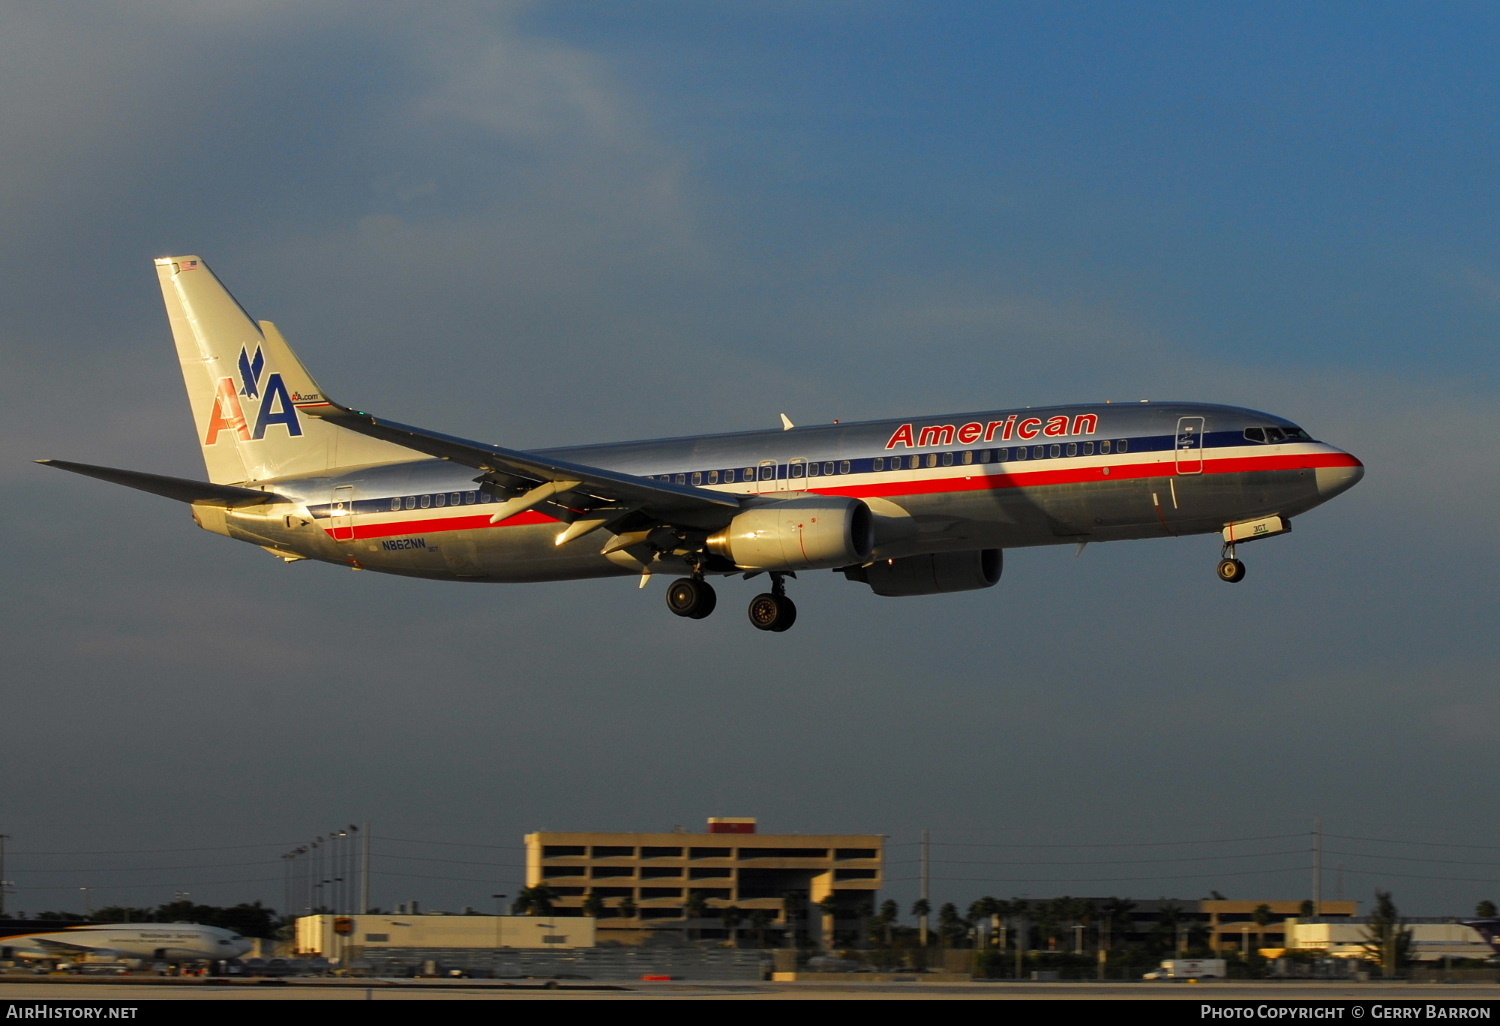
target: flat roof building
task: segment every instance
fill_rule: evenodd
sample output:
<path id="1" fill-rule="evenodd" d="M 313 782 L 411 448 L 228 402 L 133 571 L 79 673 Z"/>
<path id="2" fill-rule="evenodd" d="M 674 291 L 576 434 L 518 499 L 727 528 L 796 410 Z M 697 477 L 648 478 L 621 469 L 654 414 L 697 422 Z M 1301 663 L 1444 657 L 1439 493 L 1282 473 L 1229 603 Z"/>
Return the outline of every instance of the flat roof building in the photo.
<path id="1" fill-rule="evenodd" d="M 295 950 L 302 955 L 353 959 L 374 951 L 392 949 L 496 949 L 503 948 L 552 950 L 594 947 L 596 921 L 591 918 L 428 914 L 309 915 L 296 919 Z"/>
<path id="2" fill-rule="evenodd" d="M 659 833 L 538 832 L 526 835 L 527 886 L 547 885 L 554 896 L 554 908 L 563 915 L 578 915 L 590 893 L 602 901 L 606 912 L 598 921 L 599 939 L 639 944 L 651 931 L 692 929 L 701 937 L 725 935 L 720 910 L 733 906 L 745 913 L 744 930 L 755 912 L 765 913 L 778 930 L 785 930 L 787 898 L 808 908 L 814 920 L 822 914 L 812 907 L 832 896 L 839 917 L 852 917 L 873 909 L 875 897 L 883 883 L 883 835 L 760 834 L 753 818 L 714 818 L 702 834 L 679 831 Z M 688 901 L 696 893 L 707 913 L 689 922 Z M 633 915 L 621 915 L 622 901 Z"/>

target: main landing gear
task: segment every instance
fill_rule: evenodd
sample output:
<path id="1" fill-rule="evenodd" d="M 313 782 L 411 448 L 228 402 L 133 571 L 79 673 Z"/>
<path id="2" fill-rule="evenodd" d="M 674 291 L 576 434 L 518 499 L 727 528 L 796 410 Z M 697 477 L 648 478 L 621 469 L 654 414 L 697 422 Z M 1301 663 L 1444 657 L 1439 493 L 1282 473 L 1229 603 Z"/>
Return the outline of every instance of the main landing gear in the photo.
<path id="1" fill-rule="evenodd" d="M 1236 558 L 1235 546 L 1231 544 L 1226 544 L 1223 549 L 1223 557 L 1216 568 L 1220 580 L 1229 583 L 1237 583 L 1245 578 L 1246 570 L 1245 565 Z"/>
<path id="2" fill-rule="evenodd" d="M 784 632 L 792 626 L 796 618 L 796 606 L 785 594 L 784 579 L 781 574 L 771 573 L 772 592 L 759 594 L 751 602 L 748 609 L 749 620 L 757 629 L 774 632 Z"/>
<path id="3" fill-rule="evenodd" d="M 666 596 L 668 607 L 675 615 L 695 619 L 703 619 L 710 615 L 715 609 L 718 600 L 713 587 L 699 577 L 678 578 L 669 585 Z"/>
<path id="4" fill-rule="evenodd" d="M 772 573 L 772 591 L 758 595 L 751 601 L 748 611 L 750 621 L 757 629 L 779 633 L 788 630 L 796 620 L 796 606 L 786 595 L 783 574 Z M 703 619 L 714 611 L 717 601 L 715 590 L 699 576 L 675 579 L 667 589 L 666 599 L 669 609 L 676 615 L 693 619 Z"/>

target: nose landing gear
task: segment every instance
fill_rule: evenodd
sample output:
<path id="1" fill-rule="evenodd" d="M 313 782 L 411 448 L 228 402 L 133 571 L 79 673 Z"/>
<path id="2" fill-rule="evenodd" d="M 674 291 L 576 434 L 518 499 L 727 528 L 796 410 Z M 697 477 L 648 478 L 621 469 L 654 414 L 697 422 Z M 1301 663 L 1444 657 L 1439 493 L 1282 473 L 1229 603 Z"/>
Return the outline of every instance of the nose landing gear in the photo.
<path id="1" fill-rule="evenodd" d="M 1246 569 L 1244 564 L 1236 558 L 1235 548 L 1234 544 L 1226 544 L 1223 549 L 1223 557 L 1216 568 L 1220 580 L 1229 583 L 1237 583 L 1245 577 Z"/>
<path id="2" fill-rule="evenodd" d="M 759 594 L 749 603 L 748 614 L 751 622 L 757 629 L 774 632 L 784 632 L 792 626 L 796 618 L 796 606 L 785 594 L 784 578 L 781 574 L 771 573 L 772 592 Z"/>

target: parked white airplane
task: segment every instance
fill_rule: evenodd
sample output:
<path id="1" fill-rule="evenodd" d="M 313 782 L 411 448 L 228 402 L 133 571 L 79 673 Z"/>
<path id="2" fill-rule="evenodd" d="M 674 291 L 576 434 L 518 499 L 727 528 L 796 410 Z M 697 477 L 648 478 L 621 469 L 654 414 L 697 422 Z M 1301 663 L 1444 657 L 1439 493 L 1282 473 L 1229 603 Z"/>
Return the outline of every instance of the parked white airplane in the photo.
<path id="1" fill-rule="evenodd" d="M 1218 575 L 1230 583 L 1245 576 L 1236 545 L 1290 530 L 1290 519 L 1353 486 L 1364 475 L 1361 462 L 1282 418 L 1235 407 L 1180 403 L 1109 404 L 1001 410 L 896 420 L 596 445 L 525 452 L 406 426 L 335 403 L 315 383 L 271 322 L 254 322 L 198 257 L 159 258 L 156 263 L 210 483 L 53 460 L 45 464 L 188 502 L 201 528 L 264 547 L 286 561 L 312 559 L 409 576 L 474 581 L 526 582 L 679 573 L 666 595 L 672 613 L 702 619 L 717 602 L 706 577 L 767 574 L 772 588 L 750 602 L 750 620 L 761 630 L 784 631 L 796 617 L 784 580 L 801 571 L 833 569 L 889 597 L 984 589 L 999 581 L 1003 548 L 1211 533 L 1224 537 Z"/>
<path id="2" fill-rule="evenodd" d="M 33 932 L 22 924 L 15 924 L 0 933 L 0 957 L 43 961 L 138 960 L 174 962 L 233 959 L 251 950 L 252 942 L 231 930 L 193 924 L 108 924 L 86 923 L 57 930 Z"/>

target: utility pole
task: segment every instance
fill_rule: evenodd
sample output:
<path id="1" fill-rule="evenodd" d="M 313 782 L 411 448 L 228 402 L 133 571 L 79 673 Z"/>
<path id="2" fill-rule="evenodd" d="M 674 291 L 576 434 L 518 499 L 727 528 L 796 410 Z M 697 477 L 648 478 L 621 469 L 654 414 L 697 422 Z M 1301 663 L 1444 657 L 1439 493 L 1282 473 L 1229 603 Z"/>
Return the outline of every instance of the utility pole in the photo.
<path id="1" fill-rule="evenodd" d="M 1314 896 L 1313 900 L 1315 917 L 1321 917 L 1322 893 L 1322 843 L 1321 820 L 1315 820 L 1314 829 Z"/>
<path id="2" fill-rule="evenodd" d="M 371 851 L 371 839 L 370 824 L 367 820 L 363 825 L 362 840 L 362 855 L 360 879 L 360 914 L 368 914 L 370 907 L 370 899 L 369 882 Z"/>
<path id="3" fill-rule="evenodd" d="M 922 833 L 920 858 L 921 864 L 920 897 L 924 903 L 924 908 L 930 908 L 930 833 L 925 828 Z M 920 934 L 920 944 L 924 950 L 928 946 L 929 934 L 929 913 L 925 910 L 920 918 L 919 926 Z"/>

